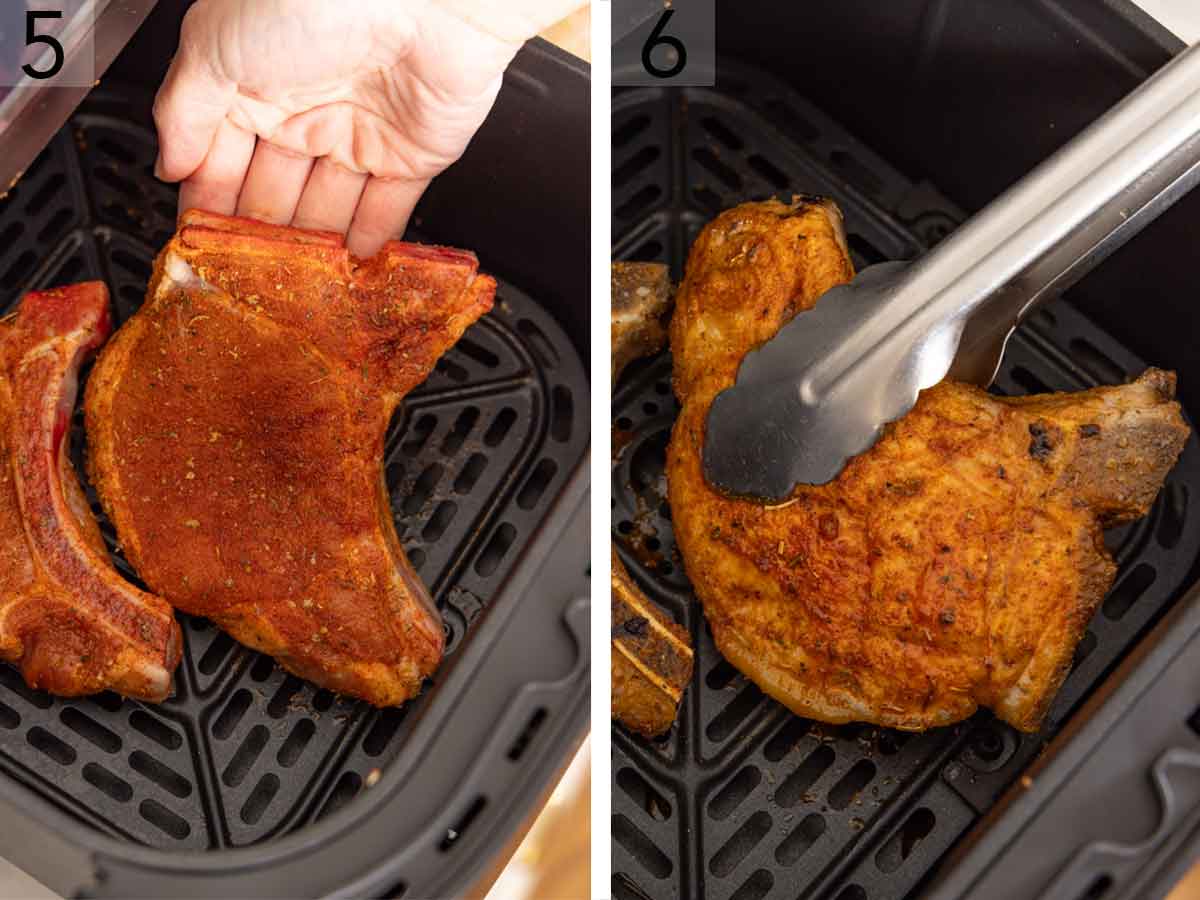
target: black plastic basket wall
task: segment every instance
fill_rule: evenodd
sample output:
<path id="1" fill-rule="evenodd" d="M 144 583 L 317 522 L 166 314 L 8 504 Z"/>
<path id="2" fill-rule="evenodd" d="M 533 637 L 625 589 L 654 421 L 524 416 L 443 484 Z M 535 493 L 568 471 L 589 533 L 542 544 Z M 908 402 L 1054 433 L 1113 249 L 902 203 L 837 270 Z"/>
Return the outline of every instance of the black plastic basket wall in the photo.
<path id="1" fill-rule="evenodd" d="M 207 849 L 254 844 L 294 829 L 345 805 L 375 779 L 405 741 L 406 719 L 437 694 L 437 678 L 413 704 L 383 711 L 343 699 L 284 673 L 270 659 L 247 650 L 204 620 L 184 616 L 185 656 L 177 677 L 177 695 L 159 707 L 107 695 L 67 702 L 28 689 L 14 670 L 0 664 L 0 773 L 25 783 L 70 813 L 108 834 L 167 849 Z M 447 635 L 447 664 L 451 662 L 587 450 L 587 382 L 574 347 L 550 315 L 513 285 L 501 283 L 495 307 L 438 363 L 436 372 L 407 398 L 387 436 L 386 474 L 398 531 L 410 560 L 439 603 Z M 154 255 L 174 231 L 176 194 L 151 176 L 157 145 L 139 94 L 96 90 L 0 205 L 0 313 L 13 306 L 25 290 L 95 278 L 108 282 L 119 324 L 142 303 Z M 120 557 L 114 532 L 101 515 L 102 529 L 124 574 L 135 577 Z M 535 720 L 513 750 L 519 759 L 545 721 Z M 85 442 L 78 414 L 72 447 L 81 473 Z"/>
<path id="2" fill-rule="evenodd" d="M 614 426 L 633 435 L 613 465 L 614 535 L 629 570 L 649 594 L 689 629 L 696 648 L 695 673 L 674 729 L 660 741 L 645 741 L 613 725 L 613 894 L 620 900 L 652 898 L 881 900 L 908 896 L 929 877 L 946 851 L 993 803 L 1132 643 L 1178 596 L 1200 548 L 1200 517 L 1188 514 L 1189 499 L 1200 496 L 1200 447 L 1194 435 L 1148 518 L 1105 535 L 1121 567 L 1117 580 L 1078 648 L 1074 666 L 1039 735 L 1022 735 L 985 712 L 960 725 L 916 735 L 861 725 L 833 727 L 798 718 L 764 695 L 719 655 L 682 568 L 673 539 L 664 473 L 665 449 L 678 408 L 670 389 L 670 354 L 630 366 L 613 399 Z M 787 87 L 753 70 L 722 59 L 719 92 L 711 89 L 641 89 L 615 94 L 613 105 L 614 258 L 666 261 L 678 280 L 692 239 L 717 212 L 746 200 L 803 193 L 833 196 L 845 214 L 848 242 L 856 265 L 915 256 L 950 231 L 962 216 L 929 184 L 912 183 Z M 1009 395 L 1126 381 L 1146 366 L 1067 303 L 1057 302 L 1037 314 L 1011 342 L 995 390 Z"/>

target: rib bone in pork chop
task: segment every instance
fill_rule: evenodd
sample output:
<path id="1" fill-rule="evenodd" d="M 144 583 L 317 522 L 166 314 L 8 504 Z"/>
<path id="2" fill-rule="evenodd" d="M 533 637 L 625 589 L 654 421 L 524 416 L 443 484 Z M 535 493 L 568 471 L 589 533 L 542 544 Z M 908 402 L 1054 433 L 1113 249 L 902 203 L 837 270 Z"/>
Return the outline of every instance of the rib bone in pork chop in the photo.
<path id="1" fill-rule="evenodd" d="M 145 582 L 183 611 L 210 618 L 243 643 L 275 657 L 286 669 L 319 685 L 383 706 L 398 704 L 415 695 L 439 662 L 445 645 L 440 615 L 403 553 L 394 528 L 381 465 L 385 432 L 400 398 L 427 377 L 437 360 L 492 304 L 495 285 L 468 252 L 392 242 L 370 261 L 351 257 L 338 235 L 304 231 L 192 211 L 158 259 L 146 303 L 104 350 L 89 383 L 86 402 L 93 479 L 130 559 Z"/>
<path id="2" fill-rule="evenodd" d="M 111 332 L 107 290 L 96 282 L 26 295 L 16 313 L 0 321 L 0 658 L 18 665 L 29 686 L 68 697 L 110 690 L 152 702 L 168 697 L 181 650 L 181 635 L 169 604 L 128 584 L 113 567 L 69 459 L 68 437 L 80 366 Z"/>
<path id="3" fill-rule="evenodd" d="M 799 714 L 829 722 L 856 720 L 915 730 L 958 721 L 984 705 L 1020 730 L 1036 730 L 1068 670 L 1076 645 L 1117 571 L 1103 543 L 1102 527 L 1145 515 L 1188 438 L 1170 373 L 1151 369 L 1131 384 L 1071 393 L 1002 399 L 965 384 L 945 382 L 922 393 L 915 407 L 828 485 L 798 488 L 788 502 L 770 507 L 727 498 L 711 490 L 703 478 L 701 457 L 707 412 L 715 394 L 732 384 L 742 357 L 852 273 L 838 210 L 829 202 L 804 198 L 791 205 L 773 202 L 748 204 L 723 213 L 705 228 L 691 251 L 671 326 L 675 390 L 682 404 L 668 451 L 667 470 L 673 524 L 688 576 L 701 600 L 720 652 L 764 689 Z"/>

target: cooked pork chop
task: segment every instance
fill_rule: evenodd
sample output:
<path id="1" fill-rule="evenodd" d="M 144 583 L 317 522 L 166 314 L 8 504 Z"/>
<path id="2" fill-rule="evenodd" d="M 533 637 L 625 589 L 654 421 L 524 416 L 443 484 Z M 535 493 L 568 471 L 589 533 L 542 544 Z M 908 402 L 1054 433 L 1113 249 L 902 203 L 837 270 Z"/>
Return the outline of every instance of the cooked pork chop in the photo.
<path id="1" fill-rule="evenodd" d="M 16 313 L 0 321 L 0 658 L 17 665 L 29 686 L 67 697 L 111 690 L 148 701 L 161 701 L 170 694 L 173 673 L 181 654 L 181 634 L 168 603 L 127 583 L 115 570 L 70 462 L 68 440 L 80 366 L 111 332 L 107 289 L 99 282 L 27 294 Z"/>
<path id="2" fill-rule="evenodd" d="M 613 546 L 611 557 L 611 715 L 628 728 L 651 738 L 668 730 L 675 720 L 682 694 L 692 675 L 693 653 L 686 630 L 677 624 L 639 589 L 625 568 Z M 612 382 L 614 388 L 624 368 L 633 360 L 659 352 L 666 345 L 667 335 L 662 322 L 670 307 L 671 287 L 667 268 L 661 264 L 616 262 L 611 266 L 612 302 L 611 322 Z"/>
<path id="3" fill-rule="evenodd" d="M 210 618 L 239 641 L 276 658 L 284 668 L 319 685 L 386 707 L 413 697 L 441 660 L 444 644 L 441 617 L 406 558 L 395 532 L 381 466 L 385 431 L 400 398 L 427 377 L 437 360 L 492 304 L 495 285 L 467 252 L 392 242 L 371 260 L 352 259 L 338 235 L 303 231 L 192 211 L 158 259 L 146 303 L 105 348 L 89 381 L 86 402 L 93 480 L 131 561 L 147 584 L 181 610 Z"/>
<path id="4" fill-rule="evenodd" d="M 692 249 L 671 327 L 675 389 L 683 405 L 668 451 L 667 471 L 674 528 L 686 568 L 723 654 L 762 688 L 799 714 L 828 722 L 863 721 L 915 731 L 964 719 L 982 705 L 1021 730 L 1036 730 L 1067 672 L 1077 643 L 1115 576 L 1115 566 L 1103 543 L 1101 528 L 1145 515 L 1188 437 L 1169 373 L 1151 369 L 1132 384 L 1064 394 L 1001 399 L 971 386 L 946 382 L 922 393 L 916 406 L 827 486 L 799 487 L 790 501 L 770 507 L 727 498 L 711 490 L 703 478 L 701 456 L 707 410 L 716 393 L 733 383 L 741 357 L 830 287 L 852 277 L 838 211 L 830 202 L 803 198 L 789 206 L 778 202 L 747 204 L 723 213 L 704 230 Z"/>

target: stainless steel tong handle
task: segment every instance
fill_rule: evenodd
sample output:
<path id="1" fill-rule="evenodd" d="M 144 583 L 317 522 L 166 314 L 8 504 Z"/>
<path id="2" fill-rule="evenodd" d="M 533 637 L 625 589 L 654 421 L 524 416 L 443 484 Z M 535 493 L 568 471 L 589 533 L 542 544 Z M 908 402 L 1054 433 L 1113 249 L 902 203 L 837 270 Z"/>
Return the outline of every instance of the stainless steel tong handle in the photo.
<path id="1" fill-rule="evenodd" d="M 946 339 L 932 341 L 954 360 L 928 360 L 930 372 L 921 387 L 929 387 L 948 373 L 951 378 L 986 385 L 994 378 L 1009 333 L 1044 299 L 1060 294 L 1162 213 L 1200 181 L 1200 43 L 1183 51 L 1142 85 L 908 269 L 895 285 L 894 298 L 864 325 L 864 340 L 845 346 L 846 354 L 832 353 L 811 384 L 819 395 L 832 388 L 849 369 L 863 364 L 862 352 L 878 352 L 887 342 L 916 343 L 940 332 Z"/>

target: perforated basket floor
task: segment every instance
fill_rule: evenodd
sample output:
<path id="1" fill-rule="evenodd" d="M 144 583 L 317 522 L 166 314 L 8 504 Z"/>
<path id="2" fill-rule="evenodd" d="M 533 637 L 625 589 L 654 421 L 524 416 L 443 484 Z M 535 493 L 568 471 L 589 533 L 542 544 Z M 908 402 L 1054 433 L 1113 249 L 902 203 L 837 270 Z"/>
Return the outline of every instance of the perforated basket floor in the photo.
<path id="1" fill-rule="evenodd" d="M 382 712 L 318 689 L 279 670 L 270 659 L 244 649 L 204 620 L 184 616 L 185 656 L 177 675 L 177 696 L 158 707 L 107 695 L 65 702 L 27 689 L 14 669 L 0 664 L 0 773 L 28 785 L 70 813 L 109 834 L 165 849 L 209 849 L 254 844 L 295 829 L 348 803 L 386 766 L 406 740 L 406 720 L 438 697 L 437 676 L 413 704 Z M 445 619 L 448 663 L 475 632 L 476 623 L 584 454 L 587 444 L 587 383 L 575 350 L 552 316 L 517 288 L 501 282 L 495 307 L 438 363 L 436 372 L 407 398 L 386 439 L 386 474 L 398 531 L 411 562 L 433 593 Z M 108 282 L 118 323 L 127 319 L 142 301 L 153 257 L 174 231 L 175 194 L 151 176 L 157 146 L 143 105 L 114 92 L 96 91 L 0 205 L 0 313 L 10 308 L 26 290 L 94 278 Z M 78 470 L 83 471 L 84 438 L 79 414 L 72 440 Z M 548 727 L 544 708 L 518 752 Z M 115 533 L 101 515 L 103 533 L 115 552 Z M 129 578 L 134 575 L 116 552 L 117 564 Z"/>
<path id="2" fill-rule="evenodd" d="M 614 427 L 633 435 L 613 464 L 614 532 L 625 563 L 646 592 L 688 628 L 696 649 L 695 673 L 674 729 L 660 741 L 647 741 L 613 725 L 613 893 L 618 900 L 682 898 L 883 900 L 911 896 L 957 839 L 997 798 L 1134 641 L 1178 596 L 1200 548 L 1200 516 L 1189 513 L 1189 499 L 1200 496 L 1200 445 L 1193 435 L 1148 518 L 1105 535 L 1121 568 L 1116 583 L 1089 627 L 1042 734 L 1023 736 L 985 712 L 958 726 L 915 735 L 859 725 L 831 727 L 797 717 L 763 694 L 719 655 L 680 564 L 673 538 L 664 472 L 665 449 L 678 408 L 671 391 L 669 354 L 631 366 L 613 397 Z M 929 185 L 911 183 L 789 89 L 755 71 L 722 60 L 719 93 L 707 88 L 618 92 L 613 101 L 614 258 L 669 262 L 677 280 L 695 233 L 718 212 L 745 200 L 804 193 L 832 195 L 842 208 L 855 264 L 913 257 L 948 232 L 962 216 Z M 1146 366 L 1067 303 L 1058 302 L 1039 312 L 1012 340 L 995 390 L 1018 394 L 1123 382 Z"/>

